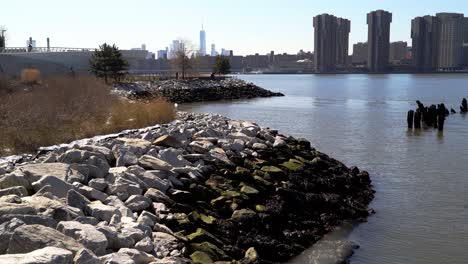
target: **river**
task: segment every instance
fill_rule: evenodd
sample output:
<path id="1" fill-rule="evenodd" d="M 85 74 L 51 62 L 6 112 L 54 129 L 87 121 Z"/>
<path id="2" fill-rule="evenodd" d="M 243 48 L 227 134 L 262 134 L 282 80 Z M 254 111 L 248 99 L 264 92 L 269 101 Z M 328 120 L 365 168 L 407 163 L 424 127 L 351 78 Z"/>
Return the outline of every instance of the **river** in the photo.
<path id="1" fill-rule="evenodd" d="M 468 96 L 468 74 L 445 74 L 425 75 L 396 74 L 392 75 L 241 75 L 237 77 L 254 83 L 267 89 L 284 93 L 285 97 L 181 105 L 181 110 L 216 113 L 237 119 L 252 120 L 262 125 L 278 129 L 283 133 L 306 138 L 311 141 L 313 146 L 350 166 L 355 165 L 370 172 L 377 195 L 371 206 L 377 213 L 355 228 L 346 238 L 360 245 L 351 259 L 351 263 L 402 264 L 437 263 L 468 264 L 468 117 L 460 114 L 448 116 L 443 134 L 433 130 L 409 131 L 406 127 L 406 115 L 408 110 L 416 108 L 415 100 L 420 100 L 425 104 L 445 103 L 448 108 L 454 108 L 458 112 L 461 99 Z"/>

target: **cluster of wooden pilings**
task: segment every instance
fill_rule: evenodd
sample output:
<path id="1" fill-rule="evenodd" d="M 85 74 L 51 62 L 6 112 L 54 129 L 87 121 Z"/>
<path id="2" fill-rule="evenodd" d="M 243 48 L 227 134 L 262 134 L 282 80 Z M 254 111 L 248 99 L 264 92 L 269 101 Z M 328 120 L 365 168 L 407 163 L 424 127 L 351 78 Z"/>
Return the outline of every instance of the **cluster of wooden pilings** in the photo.
<path id="1" fill-rule="evenodd" d="M 429 107 L 425 107 L 424 104 L 417 100 L 418 109 L 417 107 L 416 111 L 412 110 L 408 111 L 407 121 L 409 129 L 420 129 L 423 124 L 427 127 L 432 127 L 440 131 L 444 131 L 444 124 L 447 116 L 449 116 L 451 111 L 452 114 L 456 114 L 456 112 L 453 108 L 449 111 L 443 103 L 437 105 L 432 105 Z M 460 107 L 460 113 L 464 114 L 468 113 L 468 103 L 466 98 L 463 98 L 462 103 Z"/>
<path id="2" fill-rule="evenodd" d="M 464 98 L 463 97 L 462 104 L 460 107 L 460 111 L 463 115 L 464 114 L 468 113 L 468 105 L 467 100 L 468 99 Z"/>
<path id="3" fill-rule="evenodd" d="M 449 110 L 445 106 L 444 104 L 432 105 L 430 107 L 426 107 L 419 101 L 417 101 L 418 107 L 416 111 L 412 110 L 408 111 L 408 115 L 407 120 L 408 124 L 408 128 L 412 129 L 413 127 L 416 129 L 420 129 L 423 123 L 428 127 L 433 127 L 439 131 L 443 131 L 446 117 L 450 114 Z"/>

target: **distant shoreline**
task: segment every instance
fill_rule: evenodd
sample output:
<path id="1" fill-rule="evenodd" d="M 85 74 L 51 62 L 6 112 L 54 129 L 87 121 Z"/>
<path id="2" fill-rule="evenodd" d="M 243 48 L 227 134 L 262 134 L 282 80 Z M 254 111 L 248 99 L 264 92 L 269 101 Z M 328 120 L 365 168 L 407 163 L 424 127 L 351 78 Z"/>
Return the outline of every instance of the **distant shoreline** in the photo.
<path id="1" fill-rule="evenodd" d="M 254 73 L 238 73 L 232 74 L 233 76 L 240 75 L 383 75 L 404 74 L 424 75 L 445 74 L 468 74 L 468 70 L 464 72 L 394 72 L 380 73 L 358 72 L 351 72 L 329 73 L 289 73 L 276 72 Z"/>

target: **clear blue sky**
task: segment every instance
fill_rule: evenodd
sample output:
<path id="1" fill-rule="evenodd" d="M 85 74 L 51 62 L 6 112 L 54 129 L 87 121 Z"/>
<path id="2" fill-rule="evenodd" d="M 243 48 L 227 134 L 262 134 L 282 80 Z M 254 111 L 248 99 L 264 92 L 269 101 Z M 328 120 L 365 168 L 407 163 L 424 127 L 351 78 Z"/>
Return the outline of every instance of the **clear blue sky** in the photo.
<path id="1" fill-rule="evenodd" d="M 168 45 L 172 39 L 182 38 L 190 40 L 198 46 L 198 35 L 203 20 L 207 34 L 208 48 L 213 42 L 219 48 L 233 49 L 235 54 L 266 53 L 270 51 L 295 53 L 301 49 L 313 51 L 313 16 L 323 13 L 329 13 L 350 19 L 352 24 L 351 43 L 366 41 L 367 37 L 366 12 L 383 9 L 393 13 L 391 36 L 392 41 L 410 41 L 410 22 L 413 17 L 440 12 L 455 12 L 468 14 L 468 0 L 327 0 L 322 1 L 310 0 L 237 0 L 233 1 L 219 0 L 130 0 L 41 0 L 3 1 L 0 5 L 0 25 L 7 27 L 8 46 L 24 46 L 29 36 L 38 41 L 37 46 L 45 46 L 46 38 L 51 37 L 51 46 L 76 47 L 96 47 L 104 42 L 115 43 L 122 49 L 138 47 L 144 42 L 150 51 L 155 51 Z"/>

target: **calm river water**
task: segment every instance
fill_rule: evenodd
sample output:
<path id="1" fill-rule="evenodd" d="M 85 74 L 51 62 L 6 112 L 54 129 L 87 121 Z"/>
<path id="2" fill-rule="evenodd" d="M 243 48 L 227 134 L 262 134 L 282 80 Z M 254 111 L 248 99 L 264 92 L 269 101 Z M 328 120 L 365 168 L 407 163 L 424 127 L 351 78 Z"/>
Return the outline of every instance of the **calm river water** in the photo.
<path id="1" fill-rule="evenodd" d="M 444 134 L 432 130 L 408 131 L 406 127 L 407 110 L 416 108 L 416 99 L 428 104 L 444 102 L 448 108 L 452 107 L 458 111 L 461 99 L 468 96 L 468 75 L 457 74 L 449 75 L 247 75 L 238 77 L 268 89 L 285 93 L 285 97 L 184 105 L 181 110 L 218 113 L 236 119 L 252 120 L 262 125 L 279 129 L 283 133 L 309 139 L 316 148 L 342 161 L 350 166 L 355 165 L 370 172 L 377 194 L 371 205 L 377 212 L 368 222 L 360 225 L 352 231 L 348 238 L 361 246 L 351 259 L 352 263 L 385 263 L 412 264 L 443 263 L 468 264 L 468 116 L 452 115 L 447 119 Z"/>

